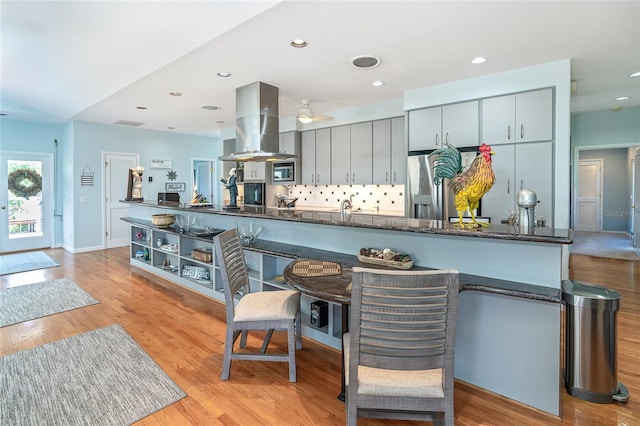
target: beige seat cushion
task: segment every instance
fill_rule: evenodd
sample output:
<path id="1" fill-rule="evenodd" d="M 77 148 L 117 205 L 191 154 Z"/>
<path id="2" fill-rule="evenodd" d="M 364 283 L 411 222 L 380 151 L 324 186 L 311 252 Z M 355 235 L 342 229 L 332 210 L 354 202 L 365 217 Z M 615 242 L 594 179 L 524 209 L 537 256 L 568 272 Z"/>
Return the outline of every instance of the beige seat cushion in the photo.
<path id="1" fill-rule="evenodd" d="M 443 377 L 443 373 L 442 369 L 419 370 L 391 370 L 360 366 L 358 368 L 358 375 L 359 383 L 358 394 L 365 395 L 374 395 L 408 397 L 437 398 L 444 398 Z M 343 337 L 345 364 L 345 382 L 348 387 L 349 384 L 349 359 L 350 337 L 349 333 L 345 333 Z"/>
<path id="2" fill-rule="evenodd" d="M 279 290 L 251 293 L 247 294 L 236 304 L 235 311 L 234 322 L 244 321 L 269 320 L 290 319 L 294 319 L 299 309 L 300 292 L 292 290 Z"/>

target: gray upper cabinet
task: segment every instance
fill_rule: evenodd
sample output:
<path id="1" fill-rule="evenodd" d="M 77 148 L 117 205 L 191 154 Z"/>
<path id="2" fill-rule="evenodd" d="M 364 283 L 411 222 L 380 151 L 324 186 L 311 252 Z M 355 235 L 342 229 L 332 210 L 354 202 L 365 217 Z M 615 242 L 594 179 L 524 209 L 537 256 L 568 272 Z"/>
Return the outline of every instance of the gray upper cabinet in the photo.
<path id="1" fill-rule="evenodd" d="M 525 142 L 546 141 L 553 139 L 553 96 L 552 89 L 544 89 L 535 91 L 497 97 L 482 100 L 482 141 L 491 145 Z"/>
<path id="2" fill-rule="evenodd" d="M 282 153 L 296 155 L 300 155 L 301 136 L 299 131 L 291 131 L 279 134 L 279 152 Z"/>
<path id="3" fill-rule="evenodd" d="M 366 122 L 351 125 L 338 126 L 331 128 L 331 184 L 372 184 L 372 122 Z"/>
<path id="4" fill-rule="evenodd" d="M 404 116 L 391 119 L 378 120 L 373 122 L 373 184 L 404 184 L 406 176 L 406 162 L 407 154 L 405 144 Z"/>
<path id="5" fill-rule="evenodd" d="M 475 100 L 461 103 L 409 111 L 409 151 L 431 150 L 441 148 L 444 143 L 449 143 L 457 147 L 472 146 L 478 145 L 479 135 L 479 102 Z"/>
<path id="6" fill-rule="evenodd" d="M 302 132 L 301 139 L 301 173 L 298 174 L 301 176 L 301 183 L 307 185 L 330 184 L 331 156 L 330 129 L 321 129 Z"/>

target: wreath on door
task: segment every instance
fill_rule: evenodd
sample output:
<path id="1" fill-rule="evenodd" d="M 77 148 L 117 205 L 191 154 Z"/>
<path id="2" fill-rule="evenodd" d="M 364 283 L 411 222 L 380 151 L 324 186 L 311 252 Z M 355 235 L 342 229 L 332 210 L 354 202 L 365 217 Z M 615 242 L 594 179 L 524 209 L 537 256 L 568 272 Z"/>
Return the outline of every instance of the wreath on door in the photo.
<path id="1" fill-rule="evenodd" d="M 17 196 L 27 198 L 37 195 L 42 191 L 42 176 L 32 169 L 16 169 L 8 175 L 8 189 Z"/>

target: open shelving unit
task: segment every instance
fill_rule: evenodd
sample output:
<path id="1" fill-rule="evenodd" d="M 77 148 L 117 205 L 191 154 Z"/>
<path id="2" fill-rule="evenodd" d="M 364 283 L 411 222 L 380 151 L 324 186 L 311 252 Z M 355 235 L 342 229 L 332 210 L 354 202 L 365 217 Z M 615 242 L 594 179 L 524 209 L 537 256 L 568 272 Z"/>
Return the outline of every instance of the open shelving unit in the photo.
<path id="1" fill-rule="evenodd" d="M 223 287 L 219 267 L 216 263 L 212 237 L 206 238 L 177 232 L 172 228 L 159 228 L 144 220 L 128 218 L 130 225 L 130 264 L 172 282 L 224 303 Z M 291 288 L 283 279 L 284 268 L 295 259 L 290 256 L 262 252 L 251 247 L 246 247 L 243 252 L 249 273 L 251 291 L 271 291 Z M 302 293 L 301 298 L 302 327 L 304 336 L 339 350 L 341 346 L 342 326 L 342 305 L 328 301 L 328 324 L 322 327 L 317 327 L 311 324 L 311 304 L 319 300 Z M 183 275 L 184 266 L 204 268 L 208 272 L 209 280 L 197 280 Z M 212 251 L 212 262 L 205 262 L 191 256 L 194 249 Z M 172 252 L 162 248 L 157 244 L 160 239 L 163 245 L 175 245 L 178 249 Z"/>

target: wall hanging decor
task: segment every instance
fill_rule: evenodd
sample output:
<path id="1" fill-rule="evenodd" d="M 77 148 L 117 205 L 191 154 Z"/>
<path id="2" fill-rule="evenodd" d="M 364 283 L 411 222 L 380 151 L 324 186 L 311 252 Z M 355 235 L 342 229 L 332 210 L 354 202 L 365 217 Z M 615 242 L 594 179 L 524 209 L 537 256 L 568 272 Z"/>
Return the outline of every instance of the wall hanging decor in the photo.
<path id="1" fill-rule="evenodd" d="M 184 192 L 185 190 L 185 183 L 176 183 L 170 182 L 172 183 L 165 183 L 165 192 Z"/>
<path id="2" fill-rule="evenodd" d="M 171 160 L 151 159 L 151 163 L 150 167 L 153 168 L 167 169 L 171 169 L 172 167 L 172 162 Z"/>
<path id="3" fill-rule="evenodd" d="M 84 169 L 82 171 L 80 178 L 81 186 L 93 186 L 94 184 L 94 173 L 88 165 L 85 165 Z"/>
<path id="4" fill-rule="evenodd" d="M 167 176 L 168 180 L 172 180 L 172 181 L 176 179 L 177 177 L 177 173 L 175 171 L 171 170 L 167 173 Z"/>

